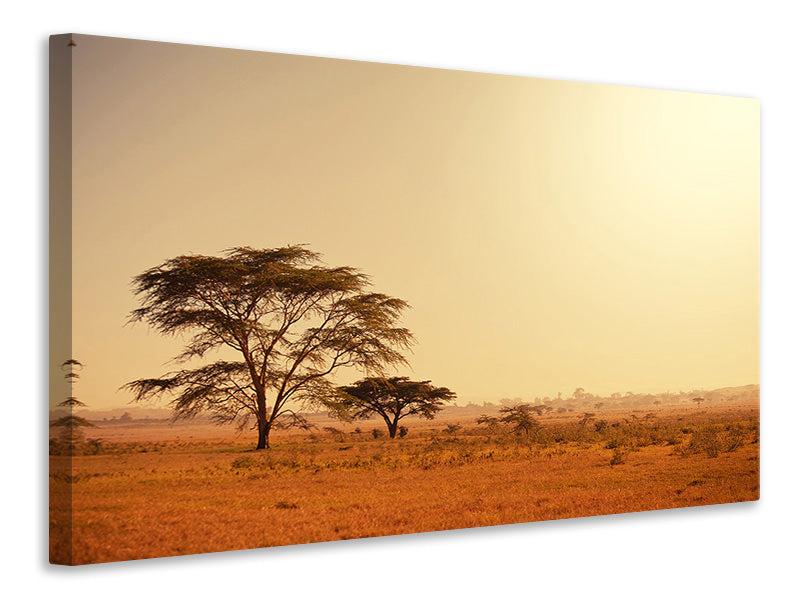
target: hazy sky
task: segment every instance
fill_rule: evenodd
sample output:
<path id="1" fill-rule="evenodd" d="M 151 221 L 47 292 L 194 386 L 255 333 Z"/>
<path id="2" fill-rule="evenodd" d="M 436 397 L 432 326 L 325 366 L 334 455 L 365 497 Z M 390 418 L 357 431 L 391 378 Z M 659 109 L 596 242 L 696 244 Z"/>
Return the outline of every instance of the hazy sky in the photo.
<path id="1" fill-rule="evenodd" d="M 82 36 L 77 36 L 73 56 L 73 354 L 86 365 L 74 393 L 93 409 L 125 405 L 131 396 L 116 389 L 129 380 L 161 375 L 180 348 L 180 339 L 164 339 L 142 325 L 124 326 L 128 312 L 137 306 L 129 285 L 133 276 L 167 259 L 185 253 L 214 254 L 240 244 L 268 248 L 305 242 L 332 266 L 351 265 L 372 276 L 375 289 L 411 302 L 403 323 L 417 335 L 408 375 L 452 388 L 463 402 L 567 394 L 580 386 L 593 393 L 675 391 L 759 382 L 759 108 L 757 100 Z"/>

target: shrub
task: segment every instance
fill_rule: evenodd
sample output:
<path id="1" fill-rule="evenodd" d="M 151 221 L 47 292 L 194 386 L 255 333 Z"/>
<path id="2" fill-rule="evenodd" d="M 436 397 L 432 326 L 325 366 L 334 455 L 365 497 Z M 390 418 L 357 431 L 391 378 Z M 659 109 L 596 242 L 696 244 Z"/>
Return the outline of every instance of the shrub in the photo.
<path id="1" fill-rule="evenodd" d="M 731 431 L 726 437 L 724 441 L 724 452 L 733 452 L 737 449 L 742 445 L 744 441 L 744 437 L 742 433 L 737 431 Z"/>
<path id="2" fill-rule="evenodd" d="M 614 448 L 614 452 L 609 464 L 612 466 L 622 464 L 624 464 L 626 455 L 627 453 L 620 447 Z"/>
<path id="3" fill-rule="evenodd" d="M 500 427 L 500 421 L 498 417 L 490 416 L 485 414 L 480 416 L 477 420 L 477 424 L 486 426 L 489 432 L 493 432 L 497 431 Z"/>
<path id="4" fill-rule="evenodd" d="M 231 467 L 235 469 L 239 469 L 254 468 L 258 463 L 253 457 L 247 456 L 236 458 L 232 463 Z"/>
<path id="5" fill-rule="evenodd" d="M 729 431 L 723 431 L 712 424 L 704 424 L 696 429 L 692 435 L 688 444 L 681 445 L 676 447 L 675 453 L 681 456 L 686 456 L 703 453 L 710 458 L 716 458 L 723 452 L 732 452 L 741 446 L 744 440 L 743 434 L 737 429 L 733 429 Z"/>
<path id="6" fill-rule="evenodd" d="M 704 452 L 710 458 L 717 458 L 723 449 L 721 440 L 716 428 L 712 425 L 704 425 L 697 430 L 693 435 L 691 445 L 695 447 L 699 452 Z"/>
<path id="7" fill-rule="evenodd" d="M 339 442 L 343 442 L 345 436 L 344 432 L 334 427 L 330 426 L 327 426 L 322 429 L 333 436 L 335 440 Z"/>
<path id="8" fill-rule="evenodd" d="M 103 449 L 103 439 L 87 439 L 87 454 L 92 454 L 96 455 L 101 453 Z"/>

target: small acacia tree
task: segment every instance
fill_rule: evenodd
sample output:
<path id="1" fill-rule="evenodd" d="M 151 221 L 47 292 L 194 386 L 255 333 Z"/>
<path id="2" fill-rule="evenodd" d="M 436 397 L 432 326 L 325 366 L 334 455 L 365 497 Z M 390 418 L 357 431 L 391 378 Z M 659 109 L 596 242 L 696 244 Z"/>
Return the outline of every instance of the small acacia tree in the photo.
<path id="1" fill-rule="evenodd" d="M 500 417 L 495 417 L 487 415 L 483 415 L 476 420 L 478 424 L 486 425 L 490 431 L 494 431 L 501 425 L 508 426 L 512 432 L 519 436 L 530 437 L 541 429 L 541 424 L 533 415 L 533 413 L 540 414 L 536 409 L 536 406 L 528 404 L 519 404 L 514 406 L 501 407 L 499 411 Z"/>
<path id="2" fill-rule="evenodd" d="M 430 381 L 412 381 L 407 377 L 368 377 L 351 385 L 338 388 L 339 396 L 328 405 L 341 416 L 348 419 L 364 419 L 376 414 L 383 418 L 387 426 L 390 438 L 396 438 L 399 421 L 405 417 L 415 415 L 431 420 L 442 408 L 444 403 L 456 399 L 456 394 L 447 388 L 433 386 Z"/>
<path id="3" fill-rule="evenodd" d="M 96 427 L 93 423 L 81 417 L 74 415 L 68 415 L 55 420 L 51 423 L 51 427 L 57 427 L 62 428 L 61 435 L 61 439 L 67 449 L 71 452 L 75 451 L 76 447 L 84 441 L 84 434 L 81 428 L 88 427 Z"/>
<path id="4" fill-rule="evenodd" d="M 61 440 L 63 447 L 68 453 L 73 453 L 84 440 L 84 434 L 81 428 L 90 427 L 96 427 L 96 425 L 87 420 L 72 413 L 75 408 L 86 407 L 86 404 L 79 400 L 71 395 L 56 406 L 67 408 L 71 413 L 50 422 L 50 428 L 61 428 Z M 70 370 L 63 376 L 70 381 L 71 389 L 81 376 L 75 372 L 75 368 L 82 369 L 84 365 L 76 359 L 69 359 L 61 364 L 61 368 Z"/>
<path id="5" fill-rule="evenodd" d="M 265 250 L 242 247 L 227 250 L 222 257 L 195 255 L 177 256 L 133 278 L 133 288 L 142 305 L 131 313 L 131 322 L 143 321 L 163 335 L 189 334 L 184 351 L 174 359 L 177 363 L 206 358 L 210 353 L 219 352 L 218 359 L 198 367 L 180 369 L 154 379 L 140 379 L 122 386 L 134 393 L 134 402 L 169 395 L 175 418 L 191 417 L 205 411 L 221 422 L 235 422 L 242 428 L 254 420 L 258 435 L 257 449 L 268 448 L 270 431 L 276 427 L 306 424 L 295 408 L 305 402 L 320 401 L 335 391 L 326 377 L 341 367 L 352 366 L 368 373 L 382 373 L 386 366 L 406 363 L 401 352 L 412 343 L 412 333 L 396 324 L 407 302 L 368 290 L 369 278 L 352 267 L 327 268 L 320 263 L 320 255 L 298 245 Z"/>

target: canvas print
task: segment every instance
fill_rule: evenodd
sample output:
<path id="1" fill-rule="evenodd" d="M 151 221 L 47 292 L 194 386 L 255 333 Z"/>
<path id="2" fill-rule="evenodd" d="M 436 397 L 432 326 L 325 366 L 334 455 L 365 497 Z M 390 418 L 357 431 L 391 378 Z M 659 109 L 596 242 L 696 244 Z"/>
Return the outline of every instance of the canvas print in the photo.
<path id="1" fill-rule="evenodd" d="M 50 562 L 74 565 L 279 546 L 757 500 L 759 496 L 759 103 L 753 99 L 69 34 L 50 39 L 50 393 L 49 420 Z"/>

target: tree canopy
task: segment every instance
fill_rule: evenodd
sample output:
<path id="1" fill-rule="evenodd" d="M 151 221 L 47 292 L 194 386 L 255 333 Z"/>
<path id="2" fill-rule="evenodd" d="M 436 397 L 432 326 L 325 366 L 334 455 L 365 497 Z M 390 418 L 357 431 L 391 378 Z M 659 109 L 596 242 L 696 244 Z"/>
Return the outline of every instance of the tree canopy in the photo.
<path id="1" fill-rule="evenodd" d="M 386 367 L 406 363 L 402 353 L 414 341 L 411 332 L 397 324 L 407 302 L 370 290 L 369 277 L 353 267 L 324 267 L 320 255 L 302 246 L 294 245 L 275 249 L 231 248 L 221 256 L 184 255 L 173 258 L 133 278 L 133 289 L 141 305 L 130 314 L 130 322 L 144 322 L 162 335 L 188 335 L 184 350 L 174 359 L 177 365 L 204 359 L 202 366 L 175 370 L 157 378 L 135 380 L 122 387 L 134 392 L 134 402 L 168 395 L 176 418 L 190 417 L 206 411 L 221 422 L 234 422 L 243 427 L 254 420 L 258 433 L 258 448 L 269 447 L 269 432 L 275 427 L 304 424 L 297 407 L 333 394 L 334 388 L 327 377 L 342 367 L 351 366 L 370 374 L 383 374 Z"/>
<path id="2" fill-rule="evenodd" d="M 335 402 L 338 409 L 350 418 L 361 419 L 377 414 L 383 418 L 386 424 L 391 438 L 396 436 L 399 422 L 402 418 L 412 415 L 417 415 L 423 418 L 433 419 L 436 413 L 441 410 L 445 402 L 455 399 L 456 394 L 447 388 L 433 386 L 430 381 L 412 381 L 407 377 L 368 377 L 348 386 L 339 387 L 339 396 Z"/>

